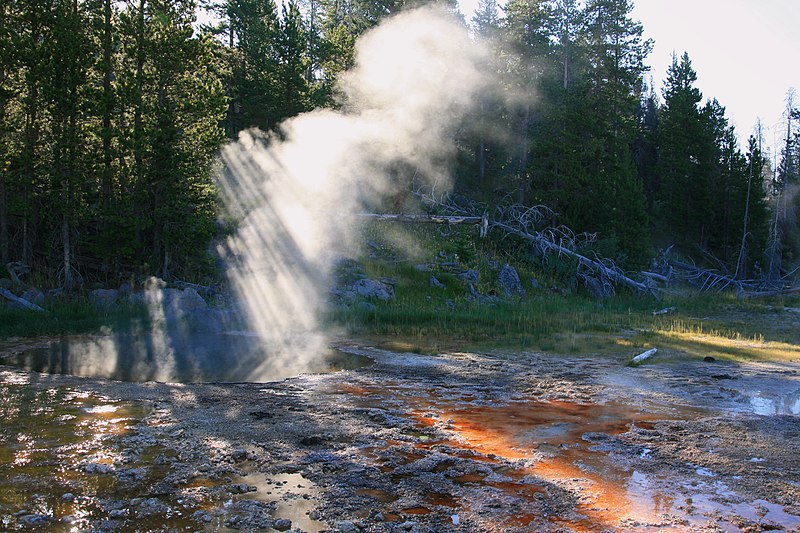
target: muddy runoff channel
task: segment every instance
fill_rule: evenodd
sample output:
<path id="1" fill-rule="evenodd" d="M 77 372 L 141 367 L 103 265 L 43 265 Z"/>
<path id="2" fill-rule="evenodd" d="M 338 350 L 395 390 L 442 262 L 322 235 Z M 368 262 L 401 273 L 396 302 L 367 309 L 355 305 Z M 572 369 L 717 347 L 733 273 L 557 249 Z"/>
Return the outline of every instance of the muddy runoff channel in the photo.
<path id="1" fill-rule="evenodd" d="M 800 364 L 663 363 L 628 369 L 616 360 L 554 357 L 533 353 L 501 354 L 456 353 L 433 356 L 393 353 L 361 346 L 341 345 L 339 350 L 375 360 L 371 366 L 328 373 L 308 374 L 268 383 L 137 383 L 42 373 L 0 365 L 0 530 L 95 531 L 235 530 L 322 531 L 800 531 Z"/>

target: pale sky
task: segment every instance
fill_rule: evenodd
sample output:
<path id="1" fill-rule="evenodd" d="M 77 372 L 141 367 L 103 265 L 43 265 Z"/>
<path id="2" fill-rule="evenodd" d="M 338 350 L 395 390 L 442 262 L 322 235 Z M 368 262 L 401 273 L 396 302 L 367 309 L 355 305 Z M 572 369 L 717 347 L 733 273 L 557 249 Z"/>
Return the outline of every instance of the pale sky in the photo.
<path id="1" fill-rule="evenodd" d="M 703 94 L 704 100 L 715 97 L 726 109 L 726 115 L 734 126 L 743 146 L 754 128 L 756 118 L 760 117 L 766 129 L 765 140 L 769 146 L 784 132 L 785 124 L 781 125 L 787 91 L 791 86 L 800 91 L 800 2 L 796 0 L 634 0 L 633 18 L 642 22 L 646 36 L 656 41 L 648 62 L 652 68 L 650 73 L 659 88 L 663 82 L 674 51 L 680 56 L 686 50 L 698 75 L 696 85 Z"/>
<path id="2" fill-rule="evenodd" d="M 696 84 L 703 94 L 704 100 L 715 97 L 726 109 L 726 115 L 735 127 L 743 147 L 752 131 L 759 116 L 767 130 L 764 135 L 768 146 L 784 132 L 785 124 L 781 125 L 787 92 L 790 87 L 800 90 L 800 0 L 634 0 L 633 18 L 642 22 L 646 37 L 654 39 L 654 48 L 647 61 L 651 68 L 650 74 L 656 84 L 659 94 L 674 52 L 680 56 L 684 51 L 688 53 L 698 77 Z M 461 11 L 470 22 L 477 0 L 460 0 Z"/>

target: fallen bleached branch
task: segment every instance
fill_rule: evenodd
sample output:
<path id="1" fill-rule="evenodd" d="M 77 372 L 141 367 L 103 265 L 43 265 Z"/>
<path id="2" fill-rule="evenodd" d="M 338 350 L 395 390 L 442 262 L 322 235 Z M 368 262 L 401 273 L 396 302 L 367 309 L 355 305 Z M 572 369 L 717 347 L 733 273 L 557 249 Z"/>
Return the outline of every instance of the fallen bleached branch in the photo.
<path id="1" fill-rule="evenodd" d="M 658 352 L 657 348 L 653 348 L 646 351 L 634 357 L 630 362 L 634 364 L 638 364 L 652 356 Z"/>

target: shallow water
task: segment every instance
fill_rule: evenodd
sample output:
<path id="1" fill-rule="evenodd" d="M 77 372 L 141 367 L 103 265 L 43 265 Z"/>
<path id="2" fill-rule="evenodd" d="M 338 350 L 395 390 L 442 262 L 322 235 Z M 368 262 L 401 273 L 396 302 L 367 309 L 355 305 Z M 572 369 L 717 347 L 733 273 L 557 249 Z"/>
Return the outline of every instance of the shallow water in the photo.
<path id="1" fill-rule="evenodd" d="M 578 531 L 603 530 L 624 522 L 667 531 L 703 528 L 712 520 L 724 531 L 744 532 L 741 519 L 794 530 L 800 527 L 800 517 L 788 513 L 782 506 L 761 500 L 749 501 L 736 497 L 714 472 L 695 467 L 696 476 L 682 477 L 671 471 L 645 473 L 634 469 L 624 457 L 634 454 L 646 462 L 653 452 L 650 448 L 626 445 L 625 433 L 637 429 L 651 431 L 656 420 L 691 419 L 702 415 L 702 410 L 684 406 L 670 406 L 648 411 L 639 406 L 516 399 L 496 401 L 478 389 L 422 388 L 412 389 L 390 382 L 380 386 L 342 386 L 342 390 L 353 395 L 363 407 L 400 406 L 419 427 L 442 430 L 450 436 L 445 439 L 417 439 L 413 444 L 390 442 L 385 446 L 363 450 L 383 471 L 394 476 L 398 468 L 404 473 L 397 477 L 401 482 L 409 464 L 424 459 L 426 451 L 434 449 L 454 459 L 441 463 L 434 471 L 445 472 L 460 459 L 478 460 L 492 470 L 456 475 L 449 479 L 457 485 L 489 493 L 502 494 L 535 509 L 536 502 L 549 498 L 559 486 L 581 494 L 572 516 L 551 516 L 553 526 Z M 495 524 L 498 530 L 532 528 L 540 517 L 537 512 L 509 511 L 508 516 Z M 431 506 L 400 510 L 400 516 L 430 512 L 435 505 L 444 505 L 457 514 L 469 514 L 472 510 L 454 498 L 431 500 L 430 495 L 424 501 Z M 364 494 L 385 505 L 394 501 L 375 494 Z M 507 461 L 514 461 L 515 467 L 507 467 Z M 400 458 L 390 462 L 385 457 Z"/>
<path id="2" fill-rule="evenodd" d="M 372 360 L 366 357 L 333 350 L 329 351 L 302 368 L 295 367 L 281 359 L 273 357 L 263 346 L 257 337 L 244 334 L 197 334 L 190 337 L 177 338 L 153 333 L 68 337 L 39 343 L 0 355 L 0 363 L 37 372 L 102 378 L 133 382 L 155 381 L 181 383 L 208 382 L 254 382 L 278 380 L 305 372 L 327 372 L 359 368 L 371 364 Z"/>

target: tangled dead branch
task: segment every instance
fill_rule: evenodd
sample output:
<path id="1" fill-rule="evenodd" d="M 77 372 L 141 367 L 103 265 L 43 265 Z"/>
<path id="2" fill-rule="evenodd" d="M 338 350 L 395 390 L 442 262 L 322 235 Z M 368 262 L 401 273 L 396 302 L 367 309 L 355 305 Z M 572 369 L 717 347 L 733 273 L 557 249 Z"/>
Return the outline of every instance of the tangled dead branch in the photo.
<path id="1" fill-rule="evenodd" d="M 613 285 L 623 285 L 636 292 L 658 297 L 659 290 L 651 283 L 643 283 L 630 278 L 610 260 L 597 257 L 593 259 L 576 251 L 581 246 L 592 242 L 596 236 L 592 234 L 576 234 L 566 227 L 545 225 L 555 218 L 553 211 L 545 206 L 528 207 L 508 202 L 502 202 L 492 210 L 492 216 L 487 216 L 487 208 L 462 197 L 444 195 L 439 197 L 416 190 L 415 194 L 429 207 L 451 216 L 474 217 L 483 212 L 487 220 L 488 230 L 496 229 L 502 231 L 504 235 L 512 235 L 531 242 L 542 255 L 555 254 L 559 256 L 567 256 L 577 261 L 576 275 L 595 296 L 608 296 L 613 293 Z"/>

